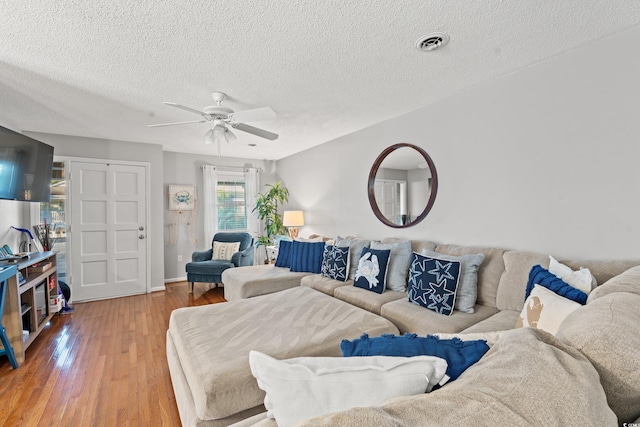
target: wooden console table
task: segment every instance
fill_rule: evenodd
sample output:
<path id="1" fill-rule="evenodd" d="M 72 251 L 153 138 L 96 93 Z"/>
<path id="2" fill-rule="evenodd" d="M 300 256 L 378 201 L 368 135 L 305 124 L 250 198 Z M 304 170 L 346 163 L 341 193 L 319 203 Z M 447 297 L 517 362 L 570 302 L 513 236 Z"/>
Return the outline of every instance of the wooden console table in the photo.
<path id="1" fill-rule="evenodd" d="M 18 364 L 22 364 L 25 359 L 25 351 L 37 337 L 55 313 L 50 306 L 50 296 L 56 296 L 59 292 L 57 274 L 56 252 L 47 252 L 33 253 L 23 260 L 9 265 L 17 265 L 17 273 L 8 278 L 5 300 L 5 310 L 3 316 L 3 322 L 10 342 L 13 348 Z"/>

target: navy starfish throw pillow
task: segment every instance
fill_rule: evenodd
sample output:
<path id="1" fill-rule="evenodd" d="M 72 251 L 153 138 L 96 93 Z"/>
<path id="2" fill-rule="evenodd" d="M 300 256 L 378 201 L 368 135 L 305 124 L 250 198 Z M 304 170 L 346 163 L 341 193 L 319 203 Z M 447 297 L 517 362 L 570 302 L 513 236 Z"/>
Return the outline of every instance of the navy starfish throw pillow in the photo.
<path id="1" fill-rule="evenodd" d="M 332 245 L 326 245 L 324 251 L 321 271 L 321 275 L 335 280 L 346 281 L 348 277 L 349 269 L 349 246 L 344 247 L 340 247 Z"/>
<path id="2" fill-rule="evenodd" d="M 449 261 L 432 257 L 428 257 L 414 252 L 412 258 L 409 274 L 408 289 L 408 300 L 413 303 L 447 316 L 451 315 L 454 309 L 456 293 L 461 270 L 459 261 Z"/>

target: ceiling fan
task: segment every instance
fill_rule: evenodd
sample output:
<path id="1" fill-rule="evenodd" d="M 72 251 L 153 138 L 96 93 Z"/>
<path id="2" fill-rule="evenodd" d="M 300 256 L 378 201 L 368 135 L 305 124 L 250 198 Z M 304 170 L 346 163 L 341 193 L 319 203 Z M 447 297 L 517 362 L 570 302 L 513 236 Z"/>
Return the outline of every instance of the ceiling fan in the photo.
<path id="1" fill-rule="evenodd" d="M 234 112 L 232 109 L 221 106 L 222 102 L 227 98 L 226 94 L 219 92 L 213 92 L 212 97 L 217 105 L 205 107 L 202 111 L 172 102 L 163 102 L 163 104 L 171 106 L 200 115 L 203 119 L 197 120 L 157 124 L 148 125 L 148 127 L 156 127 L 196 123 L 201 123 L 212 122 L 212 127 L 205 135 L 205 143 L 210 144 L 217 143 L 218 147 L 218 154 L 220 154 L 220 145 L 221 141 L 230 142 L 236 139 L 236 136 L 230 131 L 229 127 L 270 140 L 276 140 L 279 135 L 244 123 L 245 122 L 275 120 L 277 115 L 271 108 L 265 107 L 237 112 Z"/>

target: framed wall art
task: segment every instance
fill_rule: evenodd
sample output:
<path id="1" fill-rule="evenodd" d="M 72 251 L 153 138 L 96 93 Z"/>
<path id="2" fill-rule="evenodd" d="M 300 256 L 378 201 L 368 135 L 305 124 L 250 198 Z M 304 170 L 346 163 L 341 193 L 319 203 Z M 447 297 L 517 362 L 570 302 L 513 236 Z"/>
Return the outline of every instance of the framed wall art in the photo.
<path id="1" fill-rule="evenodd" d="M 169 210 L 177 210 L 181 211 L 186 210 L 194 210 L 195 206 L 195 186 L 191 185 L 169 185 Z"/>

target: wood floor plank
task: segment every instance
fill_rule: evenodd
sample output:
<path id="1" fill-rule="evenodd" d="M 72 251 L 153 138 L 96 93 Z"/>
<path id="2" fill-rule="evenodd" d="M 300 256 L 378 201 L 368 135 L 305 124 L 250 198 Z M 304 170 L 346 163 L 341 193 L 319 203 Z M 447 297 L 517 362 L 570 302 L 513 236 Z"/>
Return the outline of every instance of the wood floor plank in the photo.
<path id="1" fill-rule="evenodd" d="M 206 284 L 196 284 L 193 294 L 189 293 L 189 286 L 185 281 L 167 284 L 165 290 L 149 294 L 76 304 L 74 314 L 55 316 L 26 352 L 26 361 L 14 371 L 5 355 L 0 358 L 0 426 L 15 426 L 181 426 L 166 360 L 166 332 L 171 312 L 176 308 L 224 302 L 222 286 L 217 288 Z"/>

